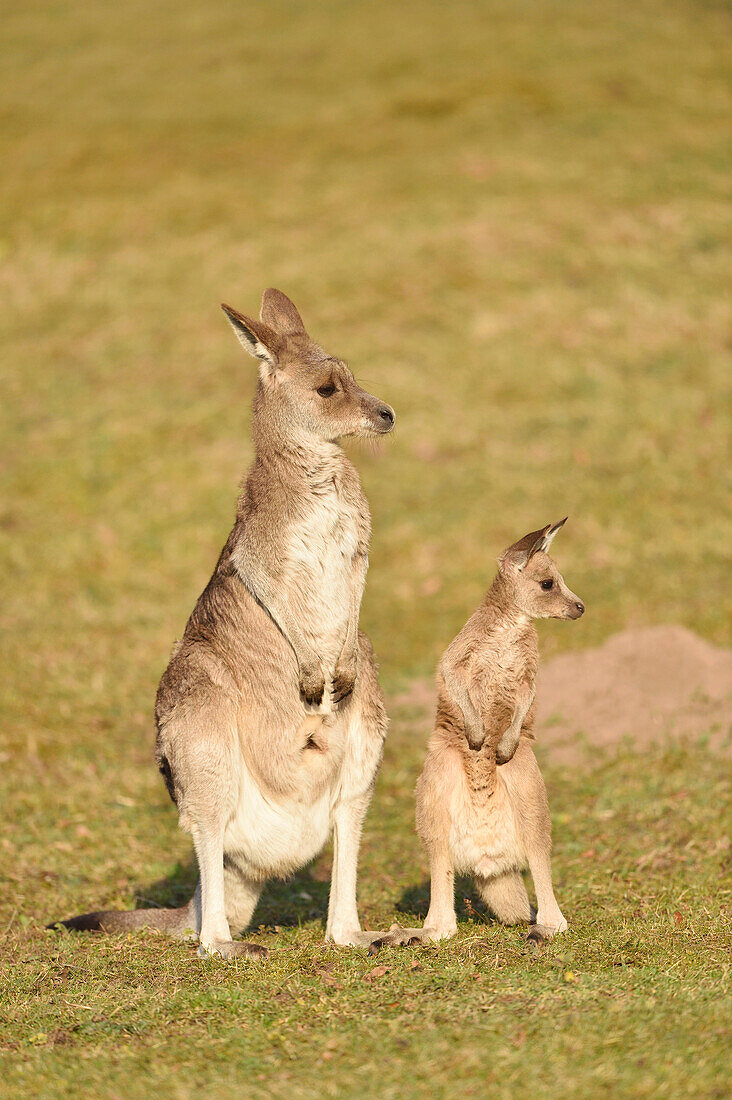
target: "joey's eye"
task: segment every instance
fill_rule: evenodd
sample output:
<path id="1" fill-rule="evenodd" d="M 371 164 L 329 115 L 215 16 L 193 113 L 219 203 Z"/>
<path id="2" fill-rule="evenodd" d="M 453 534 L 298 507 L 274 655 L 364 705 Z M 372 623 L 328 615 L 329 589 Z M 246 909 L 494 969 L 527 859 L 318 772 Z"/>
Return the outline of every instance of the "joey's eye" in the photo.
<path id="1" fill-rule="evenodd" d="M 331 382 L 329 382 L 317 388 L 317 392 L 322 398 L 327 398 L 333 395 L 336 391 L 336 386 Z"/>
<path id="2" fill-rule="evenodd" d="M 549 579 L 540 582 L 541 587 L 544 591 L 548 591 L 552 589 L 553 585 L 553 580 Z"/>

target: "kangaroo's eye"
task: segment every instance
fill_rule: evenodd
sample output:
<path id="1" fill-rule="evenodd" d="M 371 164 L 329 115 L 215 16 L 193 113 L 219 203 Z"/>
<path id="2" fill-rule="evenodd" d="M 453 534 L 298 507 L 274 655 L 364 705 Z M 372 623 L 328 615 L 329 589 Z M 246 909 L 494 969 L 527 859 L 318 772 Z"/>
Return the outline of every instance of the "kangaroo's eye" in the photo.
<path id="1" fill-rule="evenodd" d="M 322 398 L 327 398 L 333 395 L 336 391 L 336 386 L 331 382 L 330 382 L 318 387 L 317 392 Z"/>
<path id="2" fill-rule="evenodd" d="M 544 591 L 548 591 L 552 589 L 553 585 L 553 580 L 549 579 L 540 582 L 540 586 Z"/>

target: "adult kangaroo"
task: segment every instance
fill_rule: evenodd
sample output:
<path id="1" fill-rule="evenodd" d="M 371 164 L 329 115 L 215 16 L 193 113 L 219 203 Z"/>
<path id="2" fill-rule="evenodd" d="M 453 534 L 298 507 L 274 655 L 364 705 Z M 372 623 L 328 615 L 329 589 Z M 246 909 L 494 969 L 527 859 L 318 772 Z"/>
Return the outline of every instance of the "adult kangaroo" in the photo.
<path id="1" fill-rule="evenodd" d="M 289 875 L 318 855 L 333 830 L 334 856 L 326 938 L 341 945 L 367 945 L 380 934 L 361 932 L 356 904 L 357 861 L 361 830 L 381 758 L 387 719 L 370 642 L 357 626 L 368 561 L 370 514 L 356 470 L 337 443 L 343 436 L 388 434 L 396 421 L 391 407 L 359 388 L 345 362 L 329 355 L 309 337 L 294 303 L 278 289 L 265 290 L 258 321 L 222 306 L 243 347 L 259 360 L 259 380 L 253 405 L 254 462 L 241 493 L 234 527 L 160 682 L 156 704 L 156 758 L 184 829 L 192 834 L 200 875 L 193 897 L 184 908 L 89 913 L 60 923 L 71 929 L 119 932 L 142 927 L 158 928 L 176 936 L 198 935 L 201 952 L 225 956 L 266 954 L 264 947 L 231 939 L 249 925 L 265 880 Z"/>

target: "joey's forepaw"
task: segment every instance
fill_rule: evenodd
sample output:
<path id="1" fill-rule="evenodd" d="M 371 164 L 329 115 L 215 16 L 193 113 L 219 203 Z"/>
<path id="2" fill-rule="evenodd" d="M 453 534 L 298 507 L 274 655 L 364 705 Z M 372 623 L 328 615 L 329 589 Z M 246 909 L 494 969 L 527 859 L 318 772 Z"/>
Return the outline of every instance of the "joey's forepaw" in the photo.
<path id="1" fill-rule="evenodd" d="M 465 735 L 470 749 L 477 752 L 481 749 L 485 741 L 485 732 L 482 728 L 466 726 Z"/>
<path id="2" fill-rule="evenodd" d="M 516 749 L 515 748 L 511 751 L 502 751 L 500 744 L 496 750 L 496 764 L 500 766 L 509 762 L 515 754 Z"/>
<path id="3" fill-rule="evenodd" d="M 332 692 L 333 701 L 337 703 L 342 701 L 352 694 L 356 681 L 356 668 L 355 665 L 353 667 L 337 668 L 333 679 Z"/>

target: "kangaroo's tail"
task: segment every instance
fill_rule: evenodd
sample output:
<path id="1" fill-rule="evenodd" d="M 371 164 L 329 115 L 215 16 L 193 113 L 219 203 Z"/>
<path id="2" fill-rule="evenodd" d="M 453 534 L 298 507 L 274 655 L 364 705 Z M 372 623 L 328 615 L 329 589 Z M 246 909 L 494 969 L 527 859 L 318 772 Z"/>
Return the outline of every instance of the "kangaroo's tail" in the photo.
<path id="1" fill-rule="evenodd" d="M 66 920 L 54 921 L 46 927 L 52 928 L 61 926 L 74 931 L 89 931 L 116 934 L 147 928 L 159 930 L 177 938 L 183 938 L 196 932 L 196 915 L 193 900 L 186 905 L 176 909 L 154 908 L 125 911 L 97 911 L 76 916 Z"/>

